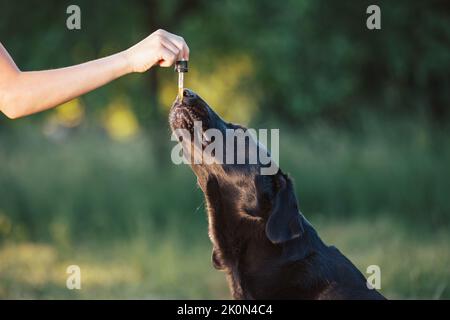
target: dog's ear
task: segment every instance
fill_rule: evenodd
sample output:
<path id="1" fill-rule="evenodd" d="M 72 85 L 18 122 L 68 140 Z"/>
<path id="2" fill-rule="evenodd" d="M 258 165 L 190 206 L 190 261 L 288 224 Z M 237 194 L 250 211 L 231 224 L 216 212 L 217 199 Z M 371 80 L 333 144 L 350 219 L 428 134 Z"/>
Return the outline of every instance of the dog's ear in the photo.
<path id="1" fill-rule="evenodd" d="M 278 190 L 274 199 L 271 213 L 266 224 L 265 232 L 267 237 L 272 243 L 277 244 L 283 243 L 293 239 L 301 237 L 304 231 L 301 216 L 298 207 L 292 184 L 289 178 L 281 173 L 279 173 L 273 178 L 276 179 L 275 184 Z"/>

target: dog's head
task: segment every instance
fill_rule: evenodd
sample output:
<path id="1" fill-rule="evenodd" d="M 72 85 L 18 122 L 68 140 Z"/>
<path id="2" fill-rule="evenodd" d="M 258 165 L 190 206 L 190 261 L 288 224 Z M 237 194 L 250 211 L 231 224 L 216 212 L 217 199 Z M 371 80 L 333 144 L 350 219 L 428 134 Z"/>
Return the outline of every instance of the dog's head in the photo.
<path id="1" fill-rule="evenodd" d="M 215 141 L 220 133 L 226 139 L 227 135 L 226 130 L 240 131 L 236 136 L 245 135 L 247 131 L 245 127 L 227 122 L 220 118 L 204 100 L 191 90 L 185 89 L 182 98 L 178 97 L 172 107 L 169 117 L 169 121 L 172 131 L 184 129 L 191 133 L 189 137 L 179 135 L 180 140 L 191 157 L 191 166 L 197 177 L 198 183 L 208 200 L 215 201 L 219 198 L 226 199 L 226 203 L 233 208 L 226 208 L 266 220 L 266 233 L 269 240 L 274 243 L 280 243 L 290 240 L 299 236 L 302 230 L 301 221 L 292 183 L 288 177 L 279 170 L 273 175 L 262 175 L 260 169 L 270 164 L 262 164 L 259 157 L 260 151 L 267 152 L 264 146 L 255 141 L 252 136 L 247 135 L 243 147 L 237 144 L 227 145 L 226 141 L 217 145 L 216 152 L 208 153 L 202 153 Z M 220 147 L 222 154 L 222 159 L 226 159 L 227 153 L 233 152 L 234 156 L 229 163 L 215 163 L 205 157 L 216 157 Z M 200 122 L 203 135 L 197 144 L 194 140 L 194 122 Z M 198 152 L 204 157 L 200 163 L 195 164 L 193 160 L 194 152 Z M 257 151 L 256 163 L 248 163 L 254 151 Z M 245 159 L 244 163 L 237 164 L 240 155 Z M 216 134 L 208 134 L 209 129 L 214 129 Z M 212 193 L 220 196 L 211 197 Z"/>
<path id="2" fill-rule="evenodd" d="M 211 175 L 220 176 L 222 180 L 231 181 L 243 176 L 254 176 L 264 168 L 275 165 L 270 160 L 269 154 L 264 146 L 258 143 L 245 127 L 225 121 L 217 115 L 214 111 L 204 100 L 191 90 L 185 89 L 182 98 L 177 97 L 172 107 L 169 117 L 169 122 L 172 130 L 184 147 L 184 154 L 198 178 L 199 185 L 205 192 L 206 182 Z M 264 164 L 261 161 L 261 155 L 265 155 L 269 161 Z"/>
<path id="3" fill-rule="evenodd" d="M 261 163 L 261 150 L 265 155 L 270 157 L 265 147 L 257 142 L 252 136 L 247 134 L 247 129 L 239 125 L 229 123 L 220 118 L 204 100 L 191 90 L 185 89 L 182 98 L 178 97 L 174 103 L 170 112 L 169 121 L 172 131 L 183 129 L 189 132 L 190 136 L 179 136 L 181 142 L 189 152 L 191 166 L 196 176 L 199 185 L 206 197 L 209 207 L 221 212 L 225 217 L 232 212 L 237 213 L 263 223 L 265 236 L 273 244 L 280 244 L 299 237 L 303 232 L 302 220 L 297 207 L 297 203 L 291 180 L 279 168 L 273 175 L 261 175 L 261 168 L 271 166 L 272 163 Z M 221 153 L 222 159 L 226 159 L 230 152 L 234 152 L 231 163 L 215 163 L 209 159 L 203 158 L 201 163 L 194 163 L 193 155 L 196 151 L 201 153 L 217 141 L 220 132 L 226 141 L 227 131 L 233 130 L 240 132 L 235 136 L 246 135 L 245 144 L 229 144 L 225 141 L 211 154 L 202 154 L 207 158 L 216 157 Z M 194 125 L 201 123 L 201 129 L 206 132 L 214 128 L 215 134 L 204 133 L 200 143 L 194 140 Z M 253 152 L 257 152 L 256 163 L 249 163 Z M 237 163 L 240 156 L 247 162 Z"/>

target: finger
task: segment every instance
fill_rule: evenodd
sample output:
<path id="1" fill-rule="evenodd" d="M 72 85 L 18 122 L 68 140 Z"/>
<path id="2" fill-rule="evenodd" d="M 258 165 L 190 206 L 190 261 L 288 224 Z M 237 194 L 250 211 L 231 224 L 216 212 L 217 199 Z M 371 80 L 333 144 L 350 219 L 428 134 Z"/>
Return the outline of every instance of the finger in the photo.
<path id="1" fill-rule="evenodd" d="M 189 60 L 190 50 L 187 44 L 185 43 L 184 42 L 183 48 L 181 53 L 183 58 L 186 60 Z"/>
<path id="2" fill-rule="evenodd" d="M 180 52 L 181 54 L 181 49 L 179 48 L 173 43 L 167 39 L 163 38 L 161 40 L 162 45 L 173 52 L 176 55 L 177 59 L 181 59 L 182 58 Z"/>
<path id="3" fill-rule="evenodd" d="M 186 43 L 184 39 L 184 38 L 175 35 L 171 40 L 180 50 L 180 58 L 186 60 L 190 59 L 189 58 L 189 48 Z"/>
<path id="4" fill-rule="evenodd" d="M 160 29 L 155 32 L 162 37 L 161 38 L 167 40 L 163 43 L 171 42 L 174 45 L 180 50 L 179 59 L 189 60 L 190 49 L 189 48 L 184 39 L 184 38 L 174 34 L 162 29 Z M 167 46 L 170 48 L 169 44 Z"/>
<path id="5" fill-rule="evenodd" d="M 159 65 L 162 67 L 169 67 L 174 64 L 177 58 L 177 54 L 172 51 L 166 47 L 164 45 L 161 49 L 161 53 L 160 58 L 162 61 L 160 61 Z"/>

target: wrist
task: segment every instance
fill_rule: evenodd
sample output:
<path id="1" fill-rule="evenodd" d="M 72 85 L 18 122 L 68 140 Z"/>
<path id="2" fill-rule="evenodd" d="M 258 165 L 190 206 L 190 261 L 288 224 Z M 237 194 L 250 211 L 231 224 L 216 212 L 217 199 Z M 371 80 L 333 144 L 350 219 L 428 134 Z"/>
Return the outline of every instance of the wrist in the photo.
<path id="1" fill-rule="evenodd" d="M 127 50 L 125 50 L 117 54 L 120 61 L 121 68 L 122 72 L 122 75 L 128 74 L 134 72 L 130 57 L 129 51 Z"/>

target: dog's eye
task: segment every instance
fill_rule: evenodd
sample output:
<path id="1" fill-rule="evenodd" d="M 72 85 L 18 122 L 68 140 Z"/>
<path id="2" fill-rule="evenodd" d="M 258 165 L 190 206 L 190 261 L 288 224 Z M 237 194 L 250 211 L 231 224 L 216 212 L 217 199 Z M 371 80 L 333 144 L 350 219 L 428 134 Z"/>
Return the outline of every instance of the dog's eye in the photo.
<path id="1" fill-rule="evenodd" d="M 280 190 L 285 188 L 287 184 L 287 182 L 284 176 L 282 175 L 276 174 L 278 175 L 270 176 L 272 177 L 273 185 L 276 191 Z"/>
<path id="2" fill-rule="evenodd" d="M 287 184 L 287 182 L 285 178 L 286 177 L 281 176 L 280 177 L 279 182 L 280 180 L 280 185 L 281 189 L 282 189 L 286 188 Z"/>
<path id="3" fill-rule="evenodd" d="M 258 196 L 258 200 L 262 203 L 266 204 L 270 203 L 271 200 L 275 194 L 277 190 L 277 188 L 275 184 L 275 180 L 273 176 L 263 175 L 258 175 L 255 180 L 256 188 Z"/>
<path id="4" fill-rule="evenodd" d="M 259 188 L 261 189 L 263 198 L 270 199 L 271 199 L 277 189 L 276 182 L 273 176 L 263 176 L 262 182 L 262 186 Z"/>

